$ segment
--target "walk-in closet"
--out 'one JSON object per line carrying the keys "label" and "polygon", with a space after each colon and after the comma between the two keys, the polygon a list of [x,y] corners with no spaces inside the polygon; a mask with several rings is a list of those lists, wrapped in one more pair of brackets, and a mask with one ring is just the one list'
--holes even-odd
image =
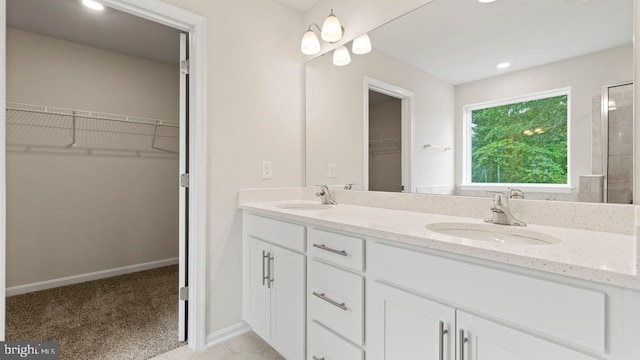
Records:
{"label": "walk-in closet", "polygon": [[7,86],[6,123],[7,178],[6,339],[13,341],[58,341],[61,359],[146,359],[184,345],[178,337],[179,292],[180,166],[181,155],[180,88],[180,31],[106,7],[101,10],[86,7],[80,0],[7,0]]}

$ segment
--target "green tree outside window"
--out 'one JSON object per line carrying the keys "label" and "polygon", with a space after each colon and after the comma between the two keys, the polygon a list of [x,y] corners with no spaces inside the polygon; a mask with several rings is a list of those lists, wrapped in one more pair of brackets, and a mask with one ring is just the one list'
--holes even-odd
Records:
{"label": "green tree outside window", "polygon": [[568,95],[556,96],[470,111],[471,125],[472,165],[472,183],[496,183],[567,184],[567,129]]}

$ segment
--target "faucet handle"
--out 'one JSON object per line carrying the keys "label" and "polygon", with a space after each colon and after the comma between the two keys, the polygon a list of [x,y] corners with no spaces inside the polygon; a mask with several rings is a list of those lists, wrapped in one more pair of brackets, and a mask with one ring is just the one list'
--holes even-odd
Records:
{"label": "faucet handle", "polygon": [[344,185],[344,190],[352,190],[352,187],[357,184],[353,183],[349,183]]}
{"label": "faucet handle", "polygon": [[485,190],[484,192],[489,195],[493,197],[494,201],[494,206],[497,205],[501,205],[503,204],[508,205],[509,196],[507,193],[499,191],[495,191]]}
{"label": "faucet handle", "polygon": [[522,190],[515,188],[510,188],[509,197],[509,198],[516,199],[523,199],[525,198],[525,194]]}

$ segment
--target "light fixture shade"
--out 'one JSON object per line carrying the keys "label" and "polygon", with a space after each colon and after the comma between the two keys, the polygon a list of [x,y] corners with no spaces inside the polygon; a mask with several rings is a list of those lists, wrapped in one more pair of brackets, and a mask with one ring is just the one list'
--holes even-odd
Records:
{"label": "light fixture shade", "polygon": [[351,57],[348,49],[344,46],[340,46],[340,47],[334,50],[333,60],[333,64],[337,66],[343,66],[348,65],[351,61]]}
{"label": "light fixture shade", "polygon": [[327,42],[334,43],[340,40],[343,36],[343,29],[341,24],[338,18],[334,15],[332,10],[330,15],[326,19],[322,27],[321,32],[321,38]]}
{"label": "light fixture shade", "polygon": [[364,34],[354,39],[352,47],[352,52],[359,55],[364,54],[371,52],[372,48],[370,39],[368,35]]}
{"label": "light fixture shade", "polygon": [[306,55],[314,55],[320,52],[320,43],[318,38],[316,34],[312,30],[308,30],[304,35],[302,40],[301,47],[301,52]]}

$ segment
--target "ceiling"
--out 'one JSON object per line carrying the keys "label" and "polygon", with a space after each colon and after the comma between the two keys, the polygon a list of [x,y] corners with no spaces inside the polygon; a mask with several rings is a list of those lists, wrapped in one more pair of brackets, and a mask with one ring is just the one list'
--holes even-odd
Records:
{"label": "ceiling", "polygon": [[291,8],[300,12],[305,12],[311,8],[314,5],[320,1],[318,0],[275,0]]}
{"label": "ceiling", "polygon": [[[381,51],[454,85],[466,83],[514,71],[525,69],[632,43],[633,35],[633,0],[498,0],[492,3],[483,4],[475,0],[436,0],[370,33],[374,49]],[[513,65],[506,70],[497,70],[496,64],[508,61]]]}
{"label": "ceiling", "polygon": [[179,31],[175,29],[113,9],[107,8],[103,11],[96,11],[88,9],[81,4],[81,0],[7,0],[7,20],[8,26],[86,45],[147,59],[175,65],[179,62]]}

